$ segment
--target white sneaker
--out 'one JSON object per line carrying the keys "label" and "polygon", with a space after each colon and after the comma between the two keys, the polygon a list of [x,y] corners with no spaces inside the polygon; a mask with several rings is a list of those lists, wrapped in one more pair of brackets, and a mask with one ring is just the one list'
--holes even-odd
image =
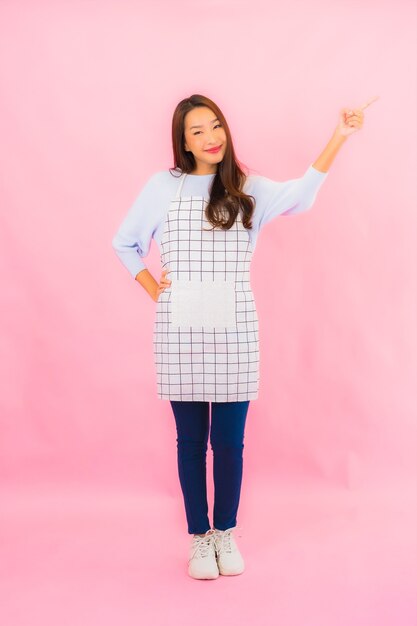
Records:
{"label": "white sneaker", "polygon": [[245,568],[244,560],[238,548],[232,532],[233,527],[223,531],[214,528],[215,546],[218,568],[221,575],[234,575],[241,574]]}
{"label": "white sneaker", "polygon": [[188,564],[188,572],[191,577],[198,579],[216,579],[219,575],[219,571],[216,560],[216,555],[214,541],[214,533],[213,529],[209,529],[204,536],[195,535],[192,540]]}

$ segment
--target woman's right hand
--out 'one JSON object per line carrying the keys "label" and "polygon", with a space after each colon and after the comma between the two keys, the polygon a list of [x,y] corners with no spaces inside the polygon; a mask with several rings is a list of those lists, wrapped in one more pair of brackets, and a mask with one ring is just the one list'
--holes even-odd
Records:
{"label": "woman's right hand", "polygon": [[157,303],[159,296],[166,288],[170,286],[172,281],[167,278],[166,279],[166,274],[172,270],[166,269],[162,271],[160,282],[157,285],[156,291],[154,299]]}

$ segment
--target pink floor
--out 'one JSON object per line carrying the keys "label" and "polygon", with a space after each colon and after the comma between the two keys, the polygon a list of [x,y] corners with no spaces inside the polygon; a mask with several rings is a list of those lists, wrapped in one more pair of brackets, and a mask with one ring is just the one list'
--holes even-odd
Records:
{"label": "pink floor", "polygon": [[125,492],[120,489],[61,486],[50,491],[47,486],[2,488],[1,495],[0,537],[1,544],[0,613],[2,626],[165,626],[169,624],[194,625],[218,624],[304,626],[415,626],[417,622],[416,597],[416,486],[390,488],[365,492],[312,487],[268,485],[264,480],[261,486],[249,484],[242,495],[236,537],[246,563],[246,571],[240,576],[198,581],[187,576],[186,557],[191,536],[184,529],[185,520],[181,502],[176,494]]}

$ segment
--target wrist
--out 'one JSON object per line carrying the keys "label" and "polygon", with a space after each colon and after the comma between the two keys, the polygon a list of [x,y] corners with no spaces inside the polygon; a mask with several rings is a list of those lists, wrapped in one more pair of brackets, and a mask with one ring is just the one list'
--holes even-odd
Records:
{"label": "wrist", "polygon": [[346,135],[341,134],[339,130],[337,129],[336,129],[333,134],[331,138],[331,141],[339,145],[343,144],[347,139],[349,137]]}

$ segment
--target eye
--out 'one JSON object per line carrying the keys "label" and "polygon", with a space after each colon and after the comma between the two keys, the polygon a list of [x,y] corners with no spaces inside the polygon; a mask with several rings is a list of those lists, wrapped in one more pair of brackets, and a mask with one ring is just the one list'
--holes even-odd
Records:
{"label": "eye", "polygon": [[[220,127],[223,125],[219,123],[215,125],[214,128]],[[195,135],[196,135],[200,133],[202,131],[198,131],[194,133],[192,134]]]}

